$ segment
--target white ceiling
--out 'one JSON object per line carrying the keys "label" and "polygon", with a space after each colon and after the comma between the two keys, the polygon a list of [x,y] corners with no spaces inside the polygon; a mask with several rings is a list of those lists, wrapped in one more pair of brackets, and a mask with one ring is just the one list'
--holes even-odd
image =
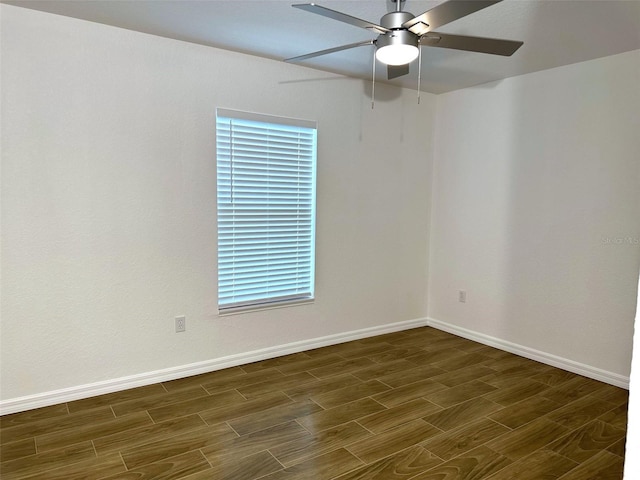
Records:
{"label": "white ceiling", "polygon": [[[437,29],[445,33],[490,37],[524,41],[524,45],[511,57],[506,57],[428,47],[423,47],[421,90],[435,93],[441,93],[504,78],[611,55],[640,48],[640,0],[506,0]],[[5,3],[83,19],[147,33],[279,60],[333,47],[373,39],[376,35],[366,30],[291,7],[291,3],[309,3],[305,0],[0,0]],[[373,47],[367,46],[311,59],[300,63],[307,66],[365,79],[371,79]],[[386,13],[396,8],[390,0],[317,0],[318,4],[375,23]],[[441,0],[407,0],[402,9],[417,15],[439,4]],[[417,60],[411,66],[411,74],[389,82],[409,88],[417,88]],[[384,65],[378,64],[376,80],[387,81]]]}

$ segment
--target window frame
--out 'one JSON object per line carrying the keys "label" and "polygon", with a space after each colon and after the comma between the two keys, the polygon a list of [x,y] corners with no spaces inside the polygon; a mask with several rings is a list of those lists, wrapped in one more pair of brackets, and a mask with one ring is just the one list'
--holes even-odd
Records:
{"label": "window frame", "polygon": [[[217,262],[218,270],[217,281],[218,299],[218,316],[268,309],[279,308],[315,302],[315,262],[316,250],[315,239],[317,184],[317,122],[313,121],[223,108],[216,108],[216,185],[217,253]],[[310,192],[310,212],[306,216],[301,215],[300,199],[305,195],[299,191],[297,197],[292,195],[291,200],[298,200],[289,204],[299,207],[296,219],[309,218],[309,229],[301,229],[305,234],[298,233],[289,237],[293,242],[298,241],[300,237],[309,237],[309,246],[308,263],[303,271],[308,273],[308,292],[283,295],[266,295],[260,298],[221,303],[221,223],[221,182],[221,165],[229,165],[227,169],[233,169],[233,126],[229,126],[229,139],[225,140],[229,153],[221,155],[221,140],[220,121],[254,122],[270,125],[276,129],[293,127],[301,130],[300,136],[308,135],[310,139],[310,152],[300,163],[310,163],[310,171],[306,176],[299,173],[298,184],[302,178],[311,185],[307,188]],[[235,187],[233,175],[229,170],[229,186],[231,198]],[[267,156],[263,158],[265,165],[272,165],[268,162],[274,160]],[[268,144],[269,135],[266,133],[264,146]],[[236,206],[231,199],[229,208]],[[298,148],[305,143],[299,139]],[[273,227],[267,226],[267,230]]]}

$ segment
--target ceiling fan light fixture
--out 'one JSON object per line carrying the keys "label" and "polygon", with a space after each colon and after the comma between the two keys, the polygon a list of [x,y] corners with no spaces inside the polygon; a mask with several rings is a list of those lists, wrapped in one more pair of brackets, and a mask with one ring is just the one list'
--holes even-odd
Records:
{"label": "ceiling fan light fixture", "polygon": [[376,50],[376,58],[381,62],[388,65],[404,65],[409,63],[416,59],[419,53],[418,47],[412,45],[396,44],[394,45],[389,45],[381,47]]}
{"label": "ceiling fan light fixture", "polygon": [[396,30],[380,35],[376,41],[376,57],[378,61],[388,65],[404,65],[410,63],[418,57],[419,52],[418,41],[418,37],[414,34],[406,30]]}
{"label": "ceiling fan light fixture", "polygon": [[[375,55],[372,65],[374,80],[377,61],[387,65],[387,79],[391,80],[409,73],[409,64],[420,56],[421,46],[442,48],[496,55],[510,56],[524,43],[520,41],[439,33],[433,30],[456,20],[501,2],[503,0],[445,0],[429,10],[417,16],[402,10],[402,3],[407,0],[392,0],[396,5],[395,11],[387,13],[381,17],[379,25],[314,3],[292,5],[293,7],[351,25],[369,30],[378,34],[377,38],[362,42],[344,45],[286,59],[285,62],[295,62],[367,45],[375,45]],[[417,81],[420,83],[420,72]]]}

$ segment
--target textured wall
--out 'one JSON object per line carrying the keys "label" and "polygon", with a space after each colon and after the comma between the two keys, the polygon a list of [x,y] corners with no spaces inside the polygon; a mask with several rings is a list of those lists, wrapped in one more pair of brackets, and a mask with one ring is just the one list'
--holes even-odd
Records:
{"label": "textured wall", "polygon": [[[531,74],[439,96],[438,103],[430,252],[429,317],[623,376],[629,375],[638,272],[640,265],[640,134],[640,51],[632,52]],[[467,303],[458,303],[458,290],[467,290]]]}
{"label": "textured wall", "polygon": [[[432,124],[435,97],[425,94],[418,106],[413,92],[378,85],[375,111],[370,109],[369,86],[360,81],[277,62],[9,6],[2,4],[2,288],[1,321],[2,399],[8,399],[173,367],[318,337],[423,317],[426,312],[426,292]],[[216,106],[319,121],[316,298],[315,304],[221,318],[217,316],[216,283],[215,110]],[[174,334],[174,316],[185,314],[187,319],[187,333]]]}

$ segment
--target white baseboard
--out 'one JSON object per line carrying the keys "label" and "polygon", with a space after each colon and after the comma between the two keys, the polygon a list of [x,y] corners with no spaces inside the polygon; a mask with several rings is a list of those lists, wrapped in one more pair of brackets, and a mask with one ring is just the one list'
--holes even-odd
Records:
{"label": "white baseboard", "polygon": [[306,340],[253,351],[140,374],[47,392],[0,401],[0,415],[4,415],[119,391],[214,371],[299,352],[312,349],[409,329],[426,326],[428,322],[424,318],[388,324]]}
{"label": "white baseboard", "polygon": [[432,327],[467,339],[503,350],[523,357],[543,363],[568,371],[622,388],[629,389],[630,378],[611,372],[541,351],[484,334],[431,318],[427,318],[427,324]]}
{"label": "white baseboard", "polygon": [[628,389],[630,378],[504,340],[430,318],[422,318],[336,334],[282,345],[190,364],[109,380],[0,401],[0,415],[4,415],[143,386],[237,366],[312,349],[409,329],[428,326],[527,358],[623,388]]}

